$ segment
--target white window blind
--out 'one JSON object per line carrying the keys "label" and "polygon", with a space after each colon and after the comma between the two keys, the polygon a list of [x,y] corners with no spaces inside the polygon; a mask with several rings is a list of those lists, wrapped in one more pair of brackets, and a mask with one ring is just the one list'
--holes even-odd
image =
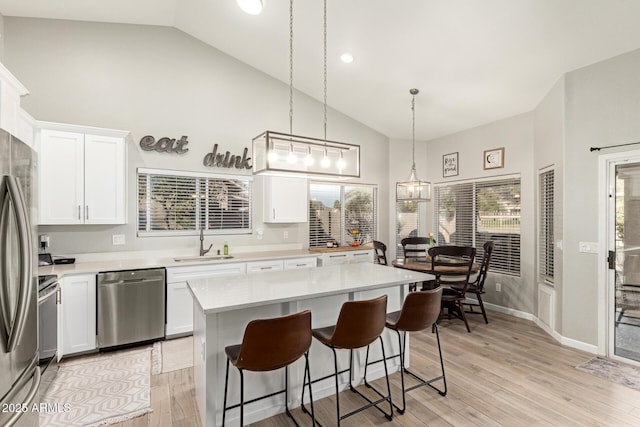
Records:
{"label": "white window blind", "polygon": [[554,170],[549,170],[539,174],[539,272],[540,278],[549,282],[553,282],[554,274],[554,230],[553,226],[554,218]]}
{"label": "white window blind", "polygon": [[435,214],[438,227],[437,243],[477,247],[476,257],[480,260],[483,255],[482,245],[488,241],[494,241],[494,250],[491,263],[491,270],[511,274],[520,274],[520,178],[505,178],[501,179],[435,185]]}
{"label": "white window blind", "polygon": [[414,201],[402,201],[396,203],[396,247],[401,249],[401,240],[407,237],[418,237],[420,228],[420,214],[419,203]]}
{"label": "white window blind", "polygon": [[377,235],[377,187],[368,185],[350,185],[310,183],[309,222],[309,247],[325,247],[327,242],[335,241],[342,245],[350,245],[355,241],[365,244],[375,239]]}
{"label": "white window blind", "polygon": [[232,234],[251,233],[251,181],[245,178],[227,177],[166,171],[138,169],[138,235],[161,235],[196,234],[202,229],[207,230],[209,234]]}

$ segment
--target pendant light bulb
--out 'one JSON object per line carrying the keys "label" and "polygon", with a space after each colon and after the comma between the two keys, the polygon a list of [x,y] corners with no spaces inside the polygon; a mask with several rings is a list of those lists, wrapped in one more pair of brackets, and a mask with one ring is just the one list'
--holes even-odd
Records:
{"label": "pendant light bulb", "polygon": [[311,154],[311,150],[312,149],[308,148],[307,154],[304,160],[305,167],[306,166],[312,166],[314,163],[314,159]]}
{"label": "pendant light bulb", "polygon": [[276,152],[272,150],[270,150],[267,157],[269,162],[274,162],[278,160],[278,156]]}
{"label": "pendant light bulb", "polygon": [[327,150],[325,148],[323,158],[321,162],[321,166],[325,168],[328,168],[331,164],[330,160],[328,156]]}
{"label": "pendant light bulb", "polygon": [[295,164],[297,160],[297,158],[294,152],[292,144],[291,144],[289,152],[287,159],[287,162],[290,164]]}
{"label": "pendant light bulb", "polygon": [[344,153],[340,152],[340,158],[337,163],[336,166],[341,170],[345,168],[346,167],[346,163],[343,158],[343,154]]}
{"label": "pendant light bulb", "polygon": [[257,15],[261,13],[264,7],[264,0],[237,0],[237,3],[241,10],[248,14],[253,15]]}

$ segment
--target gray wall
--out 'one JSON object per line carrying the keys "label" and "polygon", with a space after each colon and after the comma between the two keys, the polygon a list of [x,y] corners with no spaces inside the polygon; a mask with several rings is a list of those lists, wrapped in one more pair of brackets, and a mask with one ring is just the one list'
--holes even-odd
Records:
{"label": "gray wall", "polygon": [[[5,65],[32,92],[23,102],[24,109],[37,119],[42,120],[128,130],[133,134],[128,150],[128,225],[121,226],[42,226],[39,231],[51,235],[52,253],[68,253],[181,248],[198,248],[196,237],[136,238],[136,211],[135,170],[140,167],[216,172],[223,171],[202,166],[202,158],[217,142],[224,151],[240,152],[251,144],[251,138],[268,129],[289,132],[288,86],[175,29],[162,27],[48,20],[5,17]],[[330,108],[328,120],[328,139],[360,144],[362,169],[360,182],[379,185],[379,231],[381,236],[388,235],[388,183],[388,138]],[[264,227],[264,238],[258,241],[256,236],[213,236],[207,239],[220,248],[227,240],[232,248],[289,243],[307,244],[307,224],[272,226],[261,222],[262,201],[258,194],[254,198],[254,228]],[[294,133],[314,137],[322,137],[322,104],[296,91],[294,95]],[[145,135],[178,138],[186,134],[189,139],[189,152],[183,156],[141,151],[137,143]],[[126,234],[127,245],[112,247],[111,234]],[[288,231],[289,239],[283,240],[284,231]]]}

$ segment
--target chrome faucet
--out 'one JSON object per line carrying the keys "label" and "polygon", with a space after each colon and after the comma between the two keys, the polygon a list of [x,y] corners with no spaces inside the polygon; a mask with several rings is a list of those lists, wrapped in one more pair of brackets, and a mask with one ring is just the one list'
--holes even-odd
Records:
{"label": "chrome faucet", "polygon": [[204,237],[203,230],[201,227],[200,232],[200,256],[204,256],[206,254],[211,250],[212,246],[212,244],[210,244],[209,248],[205,250],[204,247]]}

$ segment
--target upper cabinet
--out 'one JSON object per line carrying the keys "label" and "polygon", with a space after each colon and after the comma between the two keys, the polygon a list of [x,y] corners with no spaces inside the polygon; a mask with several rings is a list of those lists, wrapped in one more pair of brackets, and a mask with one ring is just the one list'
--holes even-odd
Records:
{"label": "upper cabinet", "polygon": [[264,201],[263,221],[266,223],[287,223],[308,222],[308,187],[306,179],[285,177],[265,176],[263,186]]}
{"label": "upper cabinet", "polygon": [[40,199],[39,214],[39,225],[65,224],[126,224],[126,152],[125,139],[129,132],[47,123],[41,123],[39,137],[40,177],[39,190]]}

